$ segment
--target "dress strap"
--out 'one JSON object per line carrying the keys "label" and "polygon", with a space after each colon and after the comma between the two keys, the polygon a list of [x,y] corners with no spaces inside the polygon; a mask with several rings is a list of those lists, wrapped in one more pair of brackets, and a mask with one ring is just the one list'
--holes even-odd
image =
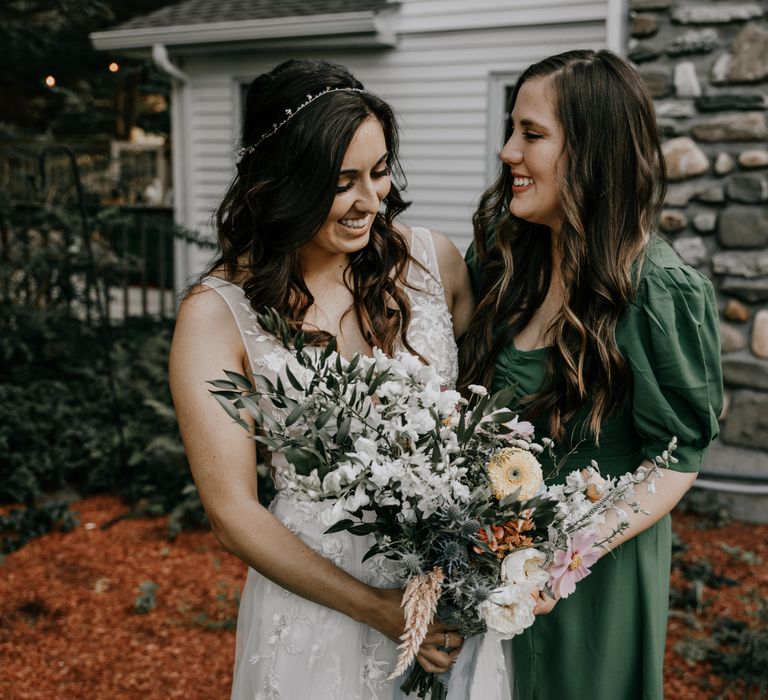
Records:
{"label": "dress strap", "polygon": [[418,288],[434,292],[438,289],[442,290],[442,285],[436,251],[430,229],[421,227],[412,227],[410,254],[422,267],[413,264],[409,265],[408,282]]}
{"label": "dress strap", "polygon": [[221,278],[213,276],[207,276],[201,280],[201,284],[215,290],[225,301],[230,309],[239,332],[252,372],[254,368],[254,356],[257,351],[257,342],[263,340],[263,334],[257,322],[256,315],[247,300],[243,289],[237,285]]}

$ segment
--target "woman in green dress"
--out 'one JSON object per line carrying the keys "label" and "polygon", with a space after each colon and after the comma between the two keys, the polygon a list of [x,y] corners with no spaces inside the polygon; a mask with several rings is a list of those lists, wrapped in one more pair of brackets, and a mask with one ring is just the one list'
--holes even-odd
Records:
{"label": "woman in green dress", "polygon": [[[590,574],[567,599],[540,598],[535,625],[513,641],[517,700],[660,700],[663,696],[663,667],[671,551],[670,511],[694,481],[705,448],[717,434],[722,398],[718,321],[713,287],[705,277],[682,263],[672,249],[651,231],[665,192],[664,166],[652,101],[633,67],[608,51],[572,51],[540,61],[523,72],[513,93],[499,179],[483,196],[474,219],[475,241],[467,256],[479,302],[463,344],[463,383],[482,382],[497,389],[514,382],[518,388],[514,409],[536,425],[538,437],[551,436],[556,442],[555,457],[543,461],[550,484],[563,480],[564,474],[595,459],[604,475],[620,475],[661,454],[673,437],[677,438],[676,462],[665,472],[654,493],[637,489],[646,513],[628,512],[629,528],[614,538]],[[568,452],[567,469],[556,464]]]}

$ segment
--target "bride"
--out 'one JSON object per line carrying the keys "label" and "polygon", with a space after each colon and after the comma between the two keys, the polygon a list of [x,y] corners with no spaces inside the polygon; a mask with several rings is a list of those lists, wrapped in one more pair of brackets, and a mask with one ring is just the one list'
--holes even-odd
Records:
{"label": "bride", "polygon": [[[331,504],[300,502],[281,490],[281,469],[287,464],[281,454],[266,455],[278,493],[268,511],[258,502],[255,443],[214,403],[205,381],[221,377],[224,369],[275,376],[285,364],[285,350],[260,328],[254,313],[273,306],[319,345],[336,336],[340,355],[369,354],[375,345],[390,353],[402,349],[418,354],[452,384],[458,375],[455,336],[462,334],[473,306],[467,272],[458,250],[444,237],[421,228],[408,229],[392,220],[407,207],[391,177],[398,172],[396,124],[390,106],[366,90],[345,68],[324,62],[291,60],[256,78],[248,90],[237,174],[216,214],[220,251],[204,278],[181,302],[170,358],[171,389],[191,469],[214,532],[221,543],[250,567],[240,605],[232,698],[340,700],[400,698],[399,681],[389,681],[404,625],[399,578],[383,560],[360,561],[372,542],[348,533],[323,534],[329,525],[322,517]],[[463,641],[456,631],[436,619],[418,653],[418,662],[430,673],[449,669]]]}

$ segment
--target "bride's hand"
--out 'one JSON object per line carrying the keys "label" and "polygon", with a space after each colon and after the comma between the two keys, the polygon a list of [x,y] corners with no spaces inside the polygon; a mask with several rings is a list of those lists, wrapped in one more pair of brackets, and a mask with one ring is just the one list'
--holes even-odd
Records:
{"label": "bride's hand", "polygon": [[463,644],[464,638],[457,632],[455,628],[447,625],[436,618],[431,624],[417,655],[417,660],[424,670],[431,673],[443,673],[449,670],[455,661]]}
{"label": "bride's hand", "polygon": [[[441,673],[447,671],[452,665],[459,652],[464,640],[454,627],[448,626],[436,618],[430,625],[426,636],[417,655],[417,660],[426,672]],[[376,618],[368,623],[396,643],[400,644],[405,624],[403,609],[401,608],[403,589],[378,589],[377,594],[379,601]]]}

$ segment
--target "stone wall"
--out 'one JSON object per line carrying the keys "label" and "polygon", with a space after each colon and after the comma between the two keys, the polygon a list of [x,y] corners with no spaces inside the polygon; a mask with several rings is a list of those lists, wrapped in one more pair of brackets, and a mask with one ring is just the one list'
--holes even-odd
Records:
{"label": "stone wall", "polygon": [[658,225],[684,260],[709,276],[717,289],[720,307],[727,405],[721,420],[721,438],[707,456],[705,470],[768,477],[768,127],[765,119],[768,106],[768,0],[755,2],[687,0],[630,0],[628,56],[637,66],[653,94],[662,131],[669,178],[668,194]]}

